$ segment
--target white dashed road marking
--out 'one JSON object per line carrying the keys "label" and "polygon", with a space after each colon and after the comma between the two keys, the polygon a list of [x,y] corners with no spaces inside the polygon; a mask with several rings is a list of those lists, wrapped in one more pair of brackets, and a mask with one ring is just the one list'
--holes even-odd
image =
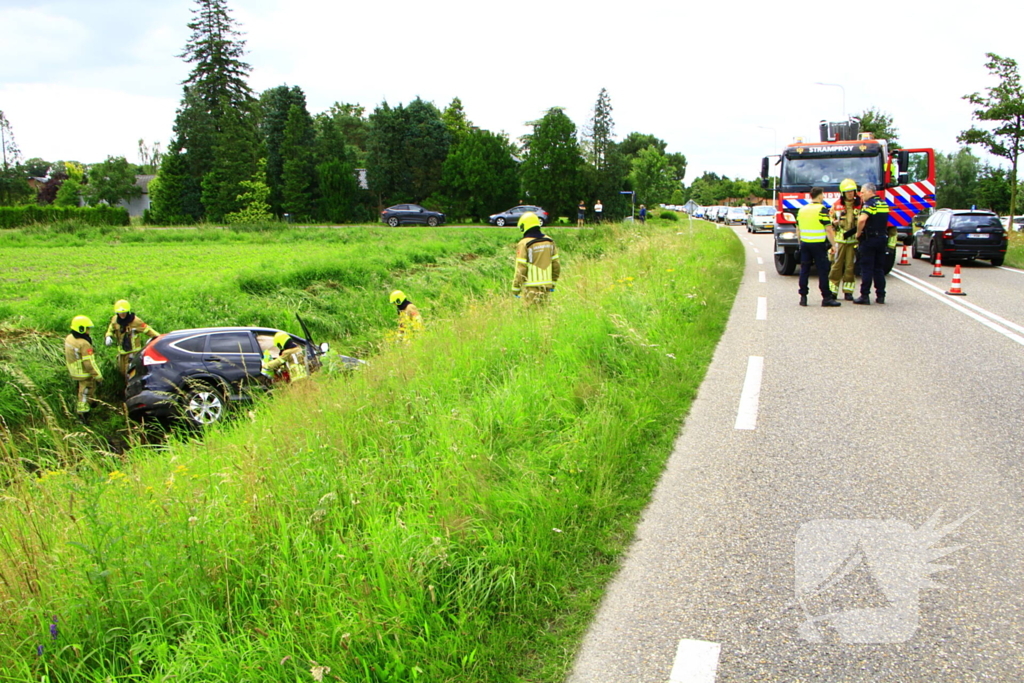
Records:
{"label": "white dashed road marking", "polygon": [[716,676],[721,647],[719,643],[705,641],[684,639],[679,642],[673,667],[670,676],[669,683],[714,683]]}
{"label": "white dashed road marking", "polygon": [[763,258],[761,257],[757,257],[757,261],[758,265],[763,265]]}
{"label": "white dashed road marking", "polygon": [[735,429],[748,430],[754,430],[756,427],[760,390],[763,372],[764,357],[752,356],[748,360],[747,371],[741,394],[735,425]]}
{"label": "white dashed road marking", "polygon": [[765,271],[759,271],[759,282],[762,283],[766,283],[766,278]]}
{"label": "white dashed road marking", "polygon": [[755,320],[767,320],[767,297],[758,297]]}

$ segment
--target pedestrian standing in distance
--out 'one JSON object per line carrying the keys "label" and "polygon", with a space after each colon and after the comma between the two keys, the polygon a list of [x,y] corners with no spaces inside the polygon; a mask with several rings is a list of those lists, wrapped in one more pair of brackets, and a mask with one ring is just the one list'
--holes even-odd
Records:
{"label": "pedestrian standing in distance", "polygon": [[105,344],[109,347],[116,342],[118,348],[117,367],[120,373],[126,376],[128,367],[134,355],[140,351],[143,345],[142,335],[146,334],[150,338],[157,338],[160,334],[132,312],[129,302],[123,299],[114,303],[114,315],[111,319],[105,334]]}
{"label": "pedestrian standing in distance", "polygon": [[423,319],[418,309],[401,290],[394,290],[389,297],[390,302],[396,306],[398,314],[398,327],[397,340],[401,342],[408,342],[423,329]]}
{"label": "pedestrian standing in distance", "polygon": [[854,304],[867,305],[871,303],[870,298],[872,284],[874,285],[877,304],[885,304],[886,286],[885,272],[886,252],[889,240],[889,207],[885,200],[878,196],[876,186],[872,183],[865,183],[861,186],[860,195],[863,205],[858,221],[857,236],[860,241],[860,265],[862,278],[860,296],[853,301]]}
{"label": "pedestrian standing in distance", "polygon": [[640,221],[642,224],[646,224],[647,210],[644,204],[641,203],[639,213]]}
{"label": "pedestrian standing in distance", "polygon": [[835,231],[835,255],[829,276],[830,291],[836,298],[841,285],[845,300],[852,301],[855,287],[855,271],[857,240],[857,220],[861,206],[861,201],[857,194],[857,183],[851,179],[844,179],[840,185],[841,198],[832,205],[829,212]]}
{"label": "pedestrian standing in distance", "polygon": [[597,224],[601,224],[603,215],[603,205],[599,199],[594,205],[595,220]]}
{"label": "pedestrian standing in distance", "polygon": [[840,302],[832,296],[829,286],[830,265],[828,255],[829,246],[835,242],[835,236],[827,208],[822,204],[823,188],[814,186],[809,194],[811,202],[800,209],[797,216],[797,236],[800,246],[801,267],[799,277],[800,306],[807,306],[807,300],[811,263],[817,268],[820,292],[822,296],[822,306],[827,307],[841,306]]}
{"label": "pedestrian standing in distance", "polygon": [[558,252],[553,240],[541,232],[540,219],[532,212],[526,212],[520,218],[518,224],[523,236],[516,246],[516,267],[512,287],[513,293],[518,299],[521,295],[527,305],[543,303],[554,290],[560,275],[560,265]]}
{"label": "pedestrian standing in distance", "polygon": [[585,218],[586,210],[586,206],[583,200],[580,200],[577,209],[577,227],[580,228],[584,227]]}
{"label": "pedestrian standing in distance", "polygon": [[66,365],[73,381],[77,382],[77,395],[76,412],[80,420],[86,422],[90,409],[90,400],[94,400],[95,387],[104,379],[96,361],[91,337],[89,333],[93,325],[92,321],[88,317],[80,315],[73,318],[70,325],[70,332],[65,339],[64,345]]}

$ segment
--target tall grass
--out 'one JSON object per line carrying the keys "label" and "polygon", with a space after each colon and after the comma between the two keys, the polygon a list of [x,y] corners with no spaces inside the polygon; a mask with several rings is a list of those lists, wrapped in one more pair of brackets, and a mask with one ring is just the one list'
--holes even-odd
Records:
{"label": "tall grass", "polygon": [[1016,268],[1024,268],[1024,232],[1011,231],[1008,233],[1009,239],[1008,250],[1005,261],[1005,265]]}
{"label": "tall grass", "polygon": [[117,470],[98,465],[17,477],[0,503],[0,670],[11,680],[85,681],[130,680],[218,681],[309,680],[329,666],[324,681],[557,681],[565,674],[581,633],[658,475],[723,328],[741,273],[741,248],[730,231],[690,230],[620,231],[615,258],[566,259],[563,280],[551,305],[531,311],[505,296],[483,294],[432,327],[412,345],[386,348],[369,366],[346,378],[317,377],[256,408],[247,418],[215,429],[203,440],[135,450]]}

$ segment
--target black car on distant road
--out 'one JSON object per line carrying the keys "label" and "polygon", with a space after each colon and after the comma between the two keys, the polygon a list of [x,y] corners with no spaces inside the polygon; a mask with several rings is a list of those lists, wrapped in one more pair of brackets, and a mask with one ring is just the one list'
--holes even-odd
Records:
{"label": "black car on distant road", "polygon": [[976,259],[989,260],[993,266],[1002,266],[1009,245],[1005,228],[997,215],[990,211],[974,210],[939,209],[913,234],[912,245],[913,258],[923,258],[927,255],[933,264],[940,252],[944,263],[963,260],[971,261]]}
{"label": "black car on distant road", "polygon": [[[273,338],[280,330],[258,327],[213,327],[173,331],[152,339],[129,365],[126,393],[126,407],[132,419],[179,417],[195,425],[201,426],[221,421],[229,403],[250,401],[254,395],[266,392],[271,384],[261,373],[263,352],[274,348]],[[312,372],[321,367],[321,358],[328,350],[327,343],[315,347],[311,339],[289,335],[303,349],[308,370]]]}
{"label": "black car on distant road", "polygon": [[548,224],[549,220],[549,213],[540,207],[531,205],[520,205],[500,213],[494,214],[489,217],[488,222],[492,225],[502,227],[506,225],[517,225],[520,217],[527,212],[534,212],[538,217],[542,226]]}
{"label": "black car on distant road", "polygon": [[433,227],[444,224],[445,220],[445,214],[427,209],[417,204],[400,204],[385,209],[381,214],[381,220],[391,227],[396,227],[402,224],[423,224]]}

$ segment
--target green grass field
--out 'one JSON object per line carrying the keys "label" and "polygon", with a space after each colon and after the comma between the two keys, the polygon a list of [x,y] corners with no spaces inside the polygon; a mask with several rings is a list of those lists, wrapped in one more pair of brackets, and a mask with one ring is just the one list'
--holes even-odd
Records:
{"label": "green grass field", "polygon": [[[563,249],[563,279],[550,306],[529,311],[505,292],[511,271],[509,231],[462,236],[495,253],[463,261],[471,249],[463,244],[436,259],[449,276],[408,267],[409,277],[451,293],[443,306],[422,295],[416,303],[432,311],[427,331],[410,346],[376,345],[371,365],[350,376],[319,376],[269,399],[249,412],[196,438],[134,449],[115,462],[101,456],[28,474],[8,457],[3,463],[8,481],[0,515],[0,680],[93,681],[163,680],[203,682],[252,680],[431,681],[560,681],[652,488],[725,325],[742,270],[742,248],[733,233],[696,222],[589,231],[552,231]],[[221,270],[227,301],[246,300],[237,274],[253,267],[243,242],[238,271]],[[20,320],[41,324],[43,316],[30,317],[32,292],[11,304]],[[402,239],[378,234],[378,250],[401,251]],[[474,272],[460,291],[462,267]],[[383,299],[383,283],[365,296]],[[169,257],[159,268],[178,269]]]}
{"label": "green grass field", "polygon": [[1020,232],[1012,231],[1009,234],[1009,248],[1004,265],[1016,268],[1024,268],[1024,233]]}

